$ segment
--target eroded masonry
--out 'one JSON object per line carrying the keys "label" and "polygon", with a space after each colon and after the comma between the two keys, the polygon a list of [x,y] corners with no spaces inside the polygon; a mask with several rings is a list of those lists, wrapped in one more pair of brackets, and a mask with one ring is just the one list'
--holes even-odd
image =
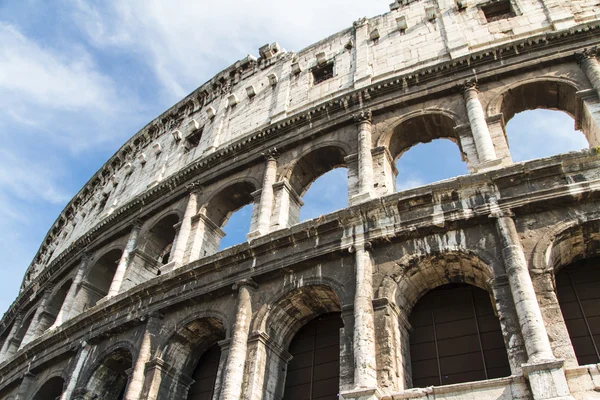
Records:
{"label": "eroded masonry", "polygon": [[[405,0],[392,3],[387,14],[354,22],[353,26],[297,53],[283,51],[276,43],[261,47],[258,58],[250,56],[233,64],[136,133],[86,184],[55,221],[27,272],[19,295],[0,323],[0,400],[279,399],[587,399],[600,398],[600,66],[596,47],[600,42],[600,3],[595,0]],[[514,164],[506,137],[506,124],[516,113],[539,108],[568,112],[589,143],[590,149]],[[459,148],[469,174],[397,193],[395,161],[413,146],[439,138],[451,139]],[[348,170],[348,208],[299,223],[303,196],[312,182],[337,166]],[[252,203],[252,224],[245,243],[219,251],[222,229],[233,212]]]}

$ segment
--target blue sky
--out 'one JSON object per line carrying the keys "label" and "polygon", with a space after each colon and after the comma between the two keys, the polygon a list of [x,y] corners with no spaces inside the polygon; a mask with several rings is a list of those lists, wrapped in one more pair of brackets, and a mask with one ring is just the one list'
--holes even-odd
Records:
{"label": "blue sky", "polygon": [[[24,273],[47,231],[67,202],[112,154],[132,135],[149,121],[224,68],[251,53],[257,55],[259,46],[276,41],[289,50],[297,50],[349,26],[361,16],[373,16],[387,11],[389,0],[339,0],[294,2],[286,0],[263,0],[256,2],[233,0],[227,2],[168,0],[110,0],[100,1],[66,0],[44,1],[40,0],[0,1],[0,161],[0,250],[4,256],[0,286],[0,313],[5,312],[16,296]],[[465,172],[456,149],[453,157],[440,142],[417,146],[402,157],[399,165],[404,189]],[[307,219],[345,206],[344,169],[339,169],[316,181],[306,195],[302,218]],[[574,123],[551,114],[527,124],[527,132],[515,132],[515,141],[523,140],[523,157],[536,158],[530,143],[535,127],[546,137],[550,133],[557,151],[586,146],[576,141],[577,134],[566,134]],[[233,215],[225,229],[229,234],[223,247],[241,241],[248,229],[245,221],[251,211],[248,207]]]}

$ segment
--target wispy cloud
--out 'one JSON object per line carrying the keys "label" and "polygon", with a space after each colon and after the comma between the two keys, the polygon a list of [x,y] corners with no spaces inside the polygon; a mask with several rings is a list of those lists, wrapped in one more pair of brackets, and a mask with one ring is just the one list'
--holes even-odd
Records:
{"label": "wispy cloud", "polygon": [[83,0],[72,0],[76,11],[76,21],[97,46],[122,48],[137,52],[152,65],[153,70],[167,92],[176,100],[204,82],[221,69],[244,57],[249,53],[257,54],[258,46],[276,41],[292,50],[297,50],[351,25],[354,20],[367,15],[372,16],[385,12],[389,2],[383,0],[375,1],[309,0],[297,3],[274,0],[253,1],[237,0],[221,2],[174,0],[134,0],[127,2],[112,0],[92,4]]}
{"label": "wispy cloud", "polygon": [[514,162],[519,162],[582,149],[589,146],[583,133],[574,130],[574,120],[568,114],[558,111],[540,109],[528,111],[516,115],[507,123],[507,133],[511,154]]}

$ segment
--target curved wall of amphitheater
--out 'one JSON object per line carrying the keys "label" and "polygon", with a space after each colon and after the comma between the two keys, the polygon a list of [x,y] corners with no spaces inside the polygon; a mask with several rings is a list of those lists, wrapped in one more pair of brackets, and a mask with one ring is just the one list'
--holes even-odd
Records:
{"label": "curved wall of amphitheater", "polygon": [[[20,293],[0,323],[0,399],[336,399],[503,399],[600,399],[598,270],[600,214],[600,67],[595,46],[600,42],[600,6],[596,0],[405,1],[392,3],[390,13],[356,21],[353,26],[297,53],[283,51],[275,44],[262,47],[258,59],[250,56],[233,64],[137,132],[87,183],[58,217],[28,269]],[[518,112],[538,108],[559,109],[571,115],[589,142],[590,149],[513,165],[504,126]],[[411,146],[439,138],[451,139],[459,148],[470,174],[397,193],[395,161]],[[348,208],[311,220],[298,223],[303,194],[317,177],[340,165],[348,169]],[[245,243],[218,252],[223,226],[233,211],[252,203],[251,228]]]}

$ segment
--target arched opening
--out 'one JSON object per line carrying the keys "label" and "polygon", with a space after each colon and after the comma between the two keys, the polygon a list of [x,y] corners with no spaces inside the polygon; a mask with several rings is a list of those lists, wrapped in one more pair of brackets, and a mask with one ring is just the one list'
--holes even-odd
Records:
{"label": "arched opening", "polygon": [[265,375],[265,387],[278,387],[276,397],[286,399],[336,399],[341,387],[352,383],[352,371],[343,371],[339,369],[340,359],[352,357],[350,352],[352,332],[340,330],[343,326],[340,314],[341,306],[339,298],[330,287],[323,285],[308,285],[288,292],[281,297],[269,311],[268,316],[260,322],[260,326],[279,347],[289,350],[287,356],[272,349],[267,349],[267,357],[270,361],[270,370],[278,373]]}
{"label": "arched opening", "polygon": [[443,114],[435,113],[425,113],[404,121],[394,128],[388,147],[399,171],[396,180],[396,190],[399,191],[463,174],[467,172],[465,161],[466,157],[461,146],[460,139],[455,129],[456,123],[452,118]]}
{"label": "arched opening", "polygon": [[170,260],[171,252],[177,231],[174,226],[179,222],[179,218],[175,213],[161,218],[146,234],[141,249],[144,253],[161,265],[167,264]]}
{"label": "arched opening", "polygon": [[252,205],[248,204],[233,212],[225,223],[222,229],[224,235],[220,241],[218,250],[220,250],[242,243],[246,241],[246,236],[250,230],[253,207]]}
{"label": "arched opening", "polygon": [[108,252],[98,259],[89,271],[82,284],[78,297],[78,301],[83,307],[81,312],[97,304],[98,301],[105,297],[108,293],[120,259],[123,251],[119,249],[115,249]]}
{"label": "arched opening", "polygon": [[17,352],[26,341],[26,335],[32,323],[35,313],[36,312],[30,312],[28,316],[24,318],[20,325],[15,332],[14,336],[8,339],[5,345],[6,351],[5,349],[4,359],[8,359]]}
{"label": "arched opening", "polygon": [[221,390],[217,378],[220,363],[221,351],[218,342],[226,338],[226,333],[224,324],[219,318],[208,317],[191,321],[178,329],[168,341],[160,356],[174,373],[167,376],[163,376],[160,382],[160,389],[158,398],[167,398],[173,393],[179,393],[180,397],[190,400],[210,399]]}
{"label": "arched opening", "polygon": [[204,352],[191,376],[194,381],[189,390],[187,400],[211,400],[213,397],[218,371],[221,354],[221,350],[219,344],[214,344]]}
{"label": "arched opening", "polygon": [[304,205],[300,210],[300,215],[299,220],[303,221],[318,217],[344,208],[348,206],[348,168],[336,168],[322,175],[312,182],[302,198]]}
{"label": "arched opening", "polygon": [[347,154],[343,148],[335,146],[325,146],[312,151],[299,159],[293,167],[288,176],[290,196],[287,226],[292,226],[300,221],[320,216],[348,206],[349,193],[348,188],[348,167],[345,160]]}
{"label": "arched opening", "polygon": [[[222,230],[236,211],[240,210],[228,230],[235,231],[236,226],[249,226],[252,214],[252,206],[254,202],[253,193],[256,189],[252,183],[244,181],[235,183],[221,190],[217,195],[213,196],[205,206],[200,211],[200,217],[194,223],[193,229],[202,229],[202,245],[200,251],[200,257],[216,253],[220,248],[221,239],[227,234]],[[230,246],[245,241],[245,234],[249,233],[249,228],[244,233],[243,238],[239,232],[234,232],[235,241],[231,239],[224,243]],[[251,207],[244,208],[247,204]]]}
{"label": "arched opening", "polygon": [[408,319],[413,329],[410,335],[410,350],[412,379],[413,387],[437,386],[509,376],[511,372],[499,320],[495,314],[487,292],[477,287],[458,283],[444,285],[430,291],[417,302]]}
{"label": "arched opening", "polygon": [[600,257],[594,257],[573,262],[560,270],[556,276],[556,288],[559,304],[577,360],[580,365],[600,363],[600,293],[598,289],[600,284]]}
{"label": "arched opening", "polygon": [[64,283],[60,287],[53,295],[49,300],[46,307],[45,311],[40,318],[38,327],[36,330],[37,334],[41,334],[51,327],[56,320],[63,305],[67,295],[70,289],[72,284],[72,280],[69,280]]}
{"label": "arched opening", "polygon": [[128,372],[132,367],[132,355],[127,349],[119,348],[105,357],[95,369],[93,373],[89,379],[85,388],[90,399],[96,397],[105,400],[123,400],[128,382]]}
{"label": "arched opening", "polygon": [[466,164],[462,160],[460,151],[455,142],[447,139],[437,139],[427,143],[419,143],[402,153],[396,162],[396,167],[398,171],[398,175],[396,179],[396,190],[401,191],[458,176],[467,174]]}
{"label": "arched opening", "polygon": [[60,377],[55,377],[48,380],[37,392],[33,397],[32,400],[55,400],[60,399],[63,392],[64,380]]}
{"label": "arched opening", "polygon": [[518,162],[582,149],[597,141],[599,130],[596,124],[590,116],[581,114],[579,124],[575,120],[578,109],[576,88],[564,82],[546,80],[526,83],[508,90],[503,96],[500,110],[503,115],[506,126],[505,131],[513,161]]}
{"label": "arched opening", "polygon": [[589,147],[588,143],[581,131],[575,129],[573,117],[561,111],[538,109],[525,111],[515,115],[508,123],[506,127],[508,141],[513,161],[518,162],[541,158],[572,151],[577,151]]}
{"label": "arched opening", "polygon": [[328,313],[315,318],[303,326],[296,334],[290,344],[288,351],[292,358],[288,364],[283,400],[289,400],[314,399],[335,400],[339,397],[340,359],[340,329],[344,326],[339,313]]}

